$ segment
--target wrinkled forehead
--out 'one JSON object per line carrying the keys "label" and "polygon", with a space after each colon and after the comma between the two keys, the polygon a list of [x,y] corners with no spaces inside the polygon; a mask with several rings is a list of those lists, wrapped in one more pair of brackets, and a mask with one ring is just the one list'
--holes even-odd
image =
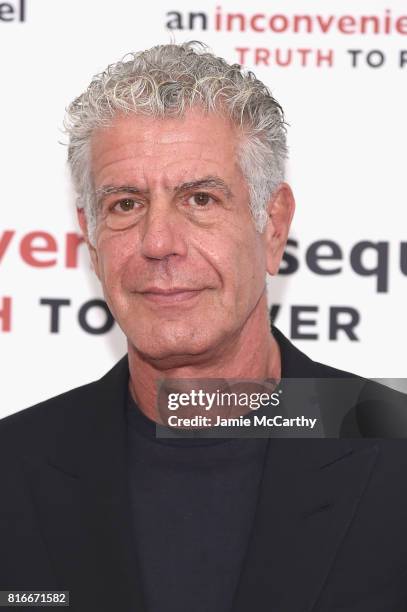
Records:
{"label": "wrinkled forehead", "polygon": [[118,115],[109,127],[97,128],[93,133],[91,140],[91,161],[93,178],[97,184],[120,172],[130,178],[129,174],[136,173],[141,181],[146,179],[163,181],[170,188],[174,181],[195,179],[204,172],[230,175],[238,169],[238,159],[242,134],[225,116],[215,113],[210,114],[192,109],[181,118],[160,118],[138,115]]}

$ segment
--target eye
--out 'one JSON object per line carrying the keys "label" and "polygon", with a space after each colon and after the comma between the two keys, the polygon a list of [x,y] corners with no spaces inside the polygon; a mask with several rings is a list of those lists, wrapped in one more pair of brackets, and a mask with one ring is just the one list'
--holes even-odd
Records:
{"label": "eye", "polygon": [[129,198],[125,198],[116,202],[112,208],[115,212],[128,212],[134,209],[136,203],[135,200]]}
{"label": "eye", "polygon": [[207,193],[203,192],[199,192],[194,194],[188,198],[188,203],[192,205],[191,206],[195,207],[199,207],[203,208],[207,206],[209,203],[214,201],[214,198]]}

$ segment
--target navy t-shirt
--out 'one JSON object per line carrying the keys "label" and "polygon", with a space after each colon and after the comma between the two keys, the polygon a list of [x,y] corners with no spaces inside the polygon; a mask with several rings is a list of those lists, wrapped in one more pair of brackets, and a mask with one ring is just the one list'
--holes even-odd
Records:
{"label": "navy t-shirt", "polygon": [[252,526],[268,439],[157,438],[155,423],[142,413],[129,393],[127,415],[129,476],[135,539],[141,570],[141,576],[148,612],[230,612]]}

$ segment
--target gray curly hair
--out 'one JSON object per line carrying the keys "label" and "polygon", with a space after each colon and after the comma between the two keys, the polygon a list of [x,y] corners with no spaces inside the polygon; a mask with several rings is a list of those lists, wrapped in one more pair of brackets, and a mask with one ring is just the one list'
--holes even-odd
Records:
{"label": "gray curly hair", "polygon": [[94,128],[111,125],[117,113],[134,113],[161,118],[169,116],[182,116],[189,109],[198,105],[208,112],[223,112],[245,135],[238,153],[240,166],[248,185],[250,207],[256,228],[260,233],[264,229],[267,218],[266,206],[274,190],[284,179],[284,168],[287,155],[286,132],[283,110],[270,91],[251,71],[244,72],[239,64],[230,65],[225,60],[210,53],[202,42],[194,41],[182,44],[169,44],[156,46],[144,51],[127,55],[120,61],[107,67],[105,71],[95,76],[86,91],[74,100],[68,107],[64,125],[69,136],[68,161],[77,195],[77,206],[85,210],[90,243],[94,245],[97,220],[97,211],[90,166],[90,141]]}

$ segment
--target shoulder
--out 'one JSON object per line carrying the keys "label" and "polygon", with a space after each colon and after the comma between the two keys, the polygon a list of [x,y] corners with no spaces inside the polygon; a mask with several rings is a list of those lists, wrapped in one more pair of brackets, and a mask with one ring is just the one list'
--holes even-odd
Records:
{"label": "shoulder", "polygon": [[[333,424],[334,436],[347,437],[407,438],[407,395],[371,380],[362,377],[348,371],[338,369],[311,359],[301,351],[277,329],[273,326],[272,331],[280,347],[284,377],[303,379],[314,379],[316,386],[321,409],[326,422]],[[340,418],[338,431],[338,414]]]}
{"label": "shoulder", "polygon": [[47,446],[53,438],[58,436],[64,431],[72,431],[75,427],[79,427],[84,420],[91,420],[95,415],[95,407],[104,403],[107,389],[122,386],[127,372],[127,354],[118,362],[101,378],[70,390],[0,419],[0,449],[7,450],[39,448]]}
{"label": "shoulder", "polygon": [[333,402],[339,401],[351,398],[342,422],[340,437],[395,438],[407,438],[407,395],[386,385],[356,375],[348,372],[336,369],[314,361],[316,376],[323,380],[328,381],[329,394]]}
{"label": "shoulder", "polygon": [[78,412],[95,393],[96,382],[92,382],[71,390],[19,411],[0,420],[0,445],[3,450],[15,450],[19,448],[31,449],[34,445],[41,448],[67,421],[78,419]]}

